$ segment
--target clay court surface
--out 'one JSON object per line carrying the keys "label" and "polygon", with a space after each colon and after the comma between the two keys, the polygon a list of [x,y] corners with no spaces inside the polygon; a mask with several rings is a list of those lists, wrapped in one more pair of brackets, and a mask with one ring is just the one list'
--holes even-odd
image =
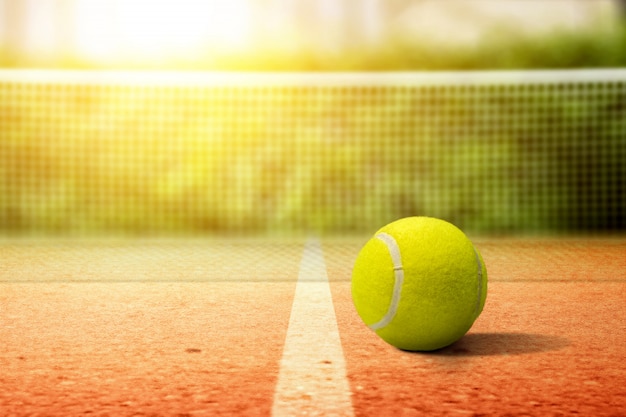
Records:
{"label": "clay court surface", "polygon": [[[626,416],[626,239],[475,239],[489,271],[489,292],[485,309],[469,333],[456,344],[435,353],[409,353],[386,345],[360,321],[351,303],[350,278],[352,264],[365,238],[344,238],[313,241],[290,239],[43,241],[0,241],[0,416],[260,416],[281,415],[404,416]],[[321,315],[316,301],[307,301],[306,284],[314,285],[321,298],[328,287],[331,308]],[[304,330],[297,325],[296,311],[311,322]],[[316,249],[323,255],[323,269],[314,255]]]}

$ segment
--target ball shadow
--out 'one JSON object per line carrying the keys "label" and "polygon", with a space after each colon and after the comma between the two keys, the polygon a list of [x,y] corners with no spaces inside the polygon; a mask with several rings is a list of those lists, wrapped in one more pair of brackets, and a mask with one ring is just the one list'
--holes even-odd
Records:
{"label": "ball shadow", "polygon": [[428,353],[433,355],[462,357],[475,356],[514,355],[545,352],[562,349],[570,345],[570,340],[559,336],[540,334],[518,333],[469,333],[453,344],[444,348]]}

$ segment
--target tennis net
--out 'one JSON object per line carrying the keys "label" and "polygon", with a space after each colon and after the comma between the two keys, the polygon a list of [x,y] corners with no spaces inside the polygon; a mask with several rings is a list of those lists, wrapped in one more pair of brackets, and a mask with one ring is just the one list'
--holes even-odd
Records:
{"label": "tennis net", "polygon": [[97,234],[331,233],[368,232],[401,216],[426,215],[444,218],[473,233],[578,233],[626,231],[626,69],[603,70],[398,73],[210,73],[191,72],[0,71],[0,232],[6,234]]}

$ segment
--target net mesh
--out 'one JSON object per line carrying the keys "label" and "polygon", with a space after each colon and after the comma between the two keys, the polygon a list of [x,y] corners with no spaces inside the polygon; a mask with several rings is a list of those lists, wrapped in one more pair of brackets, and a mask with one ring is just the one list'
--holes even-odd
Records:
{"label": "net mesh", "polygon": [[97,234],[326,233],[369,232],[390,221],[409,215],[428,215],[446,219],[469,231],[488,233],[580,233],[626,230],[626,70],[605,71],[397,74],[209,74],[0,72],[0,231],[5,234]]}

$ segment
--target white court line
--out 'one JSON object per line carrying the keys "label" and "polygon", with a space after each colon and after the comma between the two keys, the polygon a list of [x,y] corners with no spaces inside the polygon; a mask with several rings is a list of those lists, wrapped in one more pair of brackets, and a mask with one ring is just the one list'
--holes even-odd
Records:
{"label": "white court line", "polygon": [[353,416],[350,387],[346,375],[345,362],[342,349],[325,265],[321,246],[318,240],[309,240],[305,246],[293,303],[273,405],[272,416],[277,417],[290,416]]}

